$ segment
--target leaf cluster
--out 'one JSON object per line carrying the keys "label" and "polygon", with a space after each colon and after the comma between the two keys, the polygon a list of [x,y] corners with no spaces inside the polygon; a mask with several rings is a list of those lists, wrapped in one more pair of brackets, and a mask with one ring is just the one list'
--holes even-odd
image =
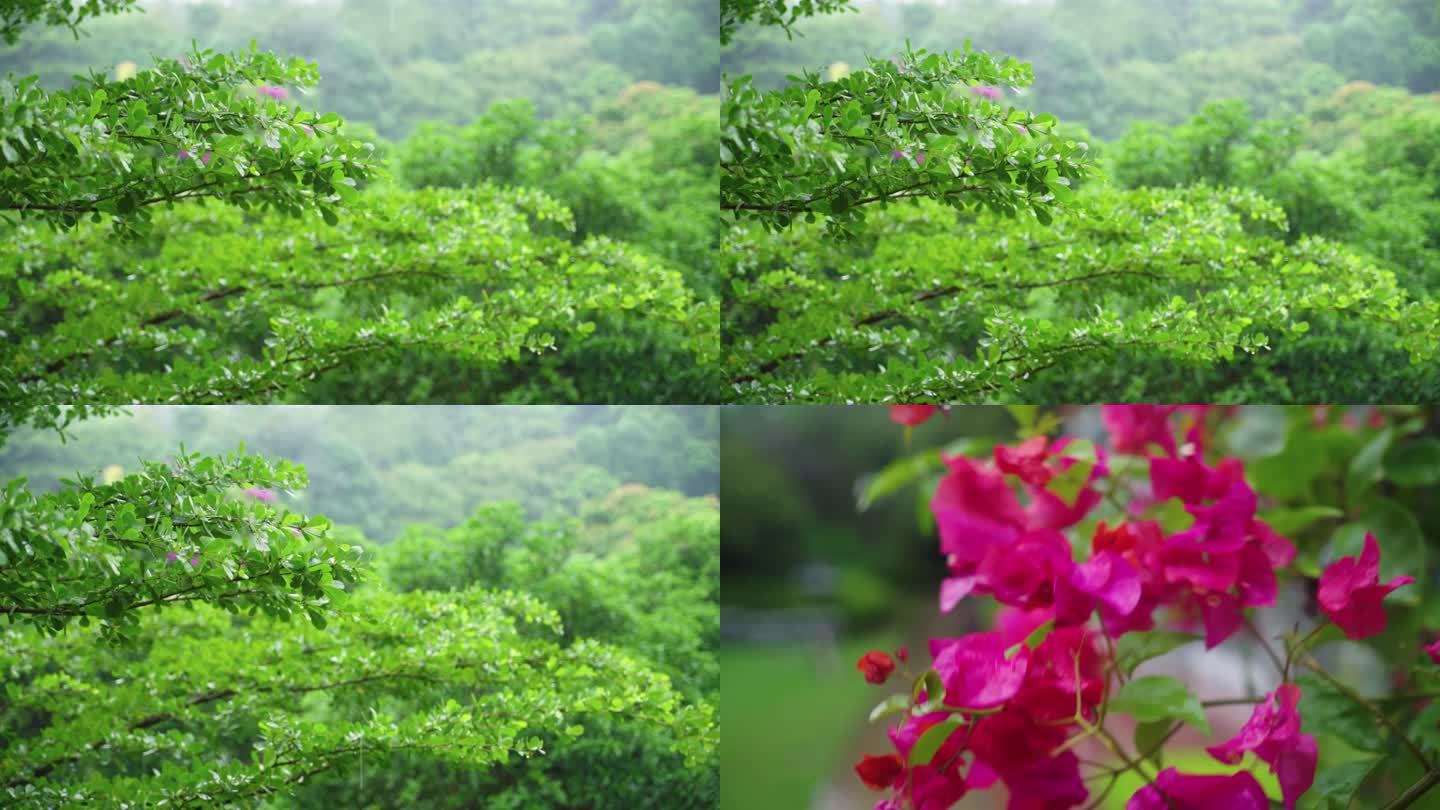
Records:
{"label": "leaf cluster", "polygon": [[721,112],[721,209],[774,230],[823,217],[832,235],[853,233],[864,224],[867,206],[920,197],[943,202],[959,210],[987,210],[1012,216],[1026,210],[1045,223],[1072,194],[1072,187],[1093,172],[1084,144],[1055,134],[1056,118],[992,100],[972,91],[973,86],[1020,88],[1032,81],[1030,66],[1009,57],[999,59],[968,48],[947,53],[907,49],[895,60],[871,59],[867,68],[828,80],[808,71],[780,90],[761,91],[747,75],[728,82]]}

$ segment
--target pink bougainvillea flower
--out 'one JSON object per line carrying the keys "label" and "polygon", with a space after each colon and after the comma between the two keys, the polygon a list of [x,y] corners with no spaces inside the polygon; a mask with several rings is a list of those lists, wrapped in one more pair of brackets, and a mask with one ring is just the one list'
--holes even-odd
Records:
{"label": "pink bougainvillea flower", "polygon": [[994,624],[995,630],[1000,633],[1008,646],[1012,646],[1026,639],[1033,631],[1054,618],[1053,608],[1022,609],[1002,604],[995,613]]}
{"label": "pink bougainvillea flower", "polygon": [[1218,593],[1213,592],[1195,596],[1199,603],[1205,631],[1205,648],[1212,649],[1222,643],[1244,624],[1244,613],[1239,601],[1236,597],[1228,593]]}
{"label": "pink bougainvillea flower", "polygon": [[1260,543],[1253,542],[1246,545],[1238,555],[1239,568],[1236,583],[1236,588],[1241,604],[1250,607],[1275,605],[1278,594],[1278,579],[1275,572],[1276,567]]}
{"label": "pink bougainvillea flower", "polygon": [[272,490],[265,488],[251,487],[244,490],[244,495],[253,499],[267,503],[272,503],[276,501],[276,493]]}
{"label": "pink bougainvillea flower", "polygon": [[1163,557],[1164,574],[1168,582],[1185,584],[1200,592],[1227,592],[1235,583],[1239,575],[1239,555],[1232,553],[1221,553],[1211,554],[1193,544],[1174,545],[1167,543]]}
{"label": "pink bougainvillea flower", "polygon": [[[1092,485],[1109,474],[1106,454],[1103,448],[1095,447],[1096,459],[1084,485],[1071,501],[1066,501],[1043,486],[1027,482],[1026,488],[1031,500],[1026,510],[1028,525],[1034,528],[1066,529],[1082,521],[1101,501],[1103,496]],[[1064,452],[1073,444],[1068,436],[1052,442],[1047,450],[1053,467],[1061,473],[1070,469],[1081,460]]]}
{"label": "pink bougainvillea flower", "polygon": [[1002,98],[1003,94],[1002,90],[998,87],[990,85],[975,85],[970,87],[971,92],[977,95],[990,100],[998,100]]}
{"label": "pink bougainvillea flower", "polygon": [[1183,774],[1172,767],[1159,772],[1154,785],[1147,785],[1135,793],[1126,805],[1126,810],[1215,810],[1220,807],[1229,810],[1265,810],[1270,806],[1267,797],[1258,781],[1246,770],[1228,776]]}
{"label": "pink bougainvillea flower", "polygon": [[1243,464],[1237,459],[1222,459],[1213,469],[1196,457],[1182,458],[1157,457],[1150,458],[1149,468],[1150,480],[1153,497],[1158,501],[1176,497],[1188,505],[1195,505],[1222,497],[1238,482],[1243,482]]}
{"label": "pink bougainvillea flower", "polygon": [[1142,582],[1136,569],[1120,555],[1112,552],[1104,552],[1071,569],[1067,579],[1056,582],[1056,624],[1080,624],[1086,622],[1096,606],[1108,614],[1118,617],[1128,616],[1138,605],[1142,594]]}
{"label": "pink bougainvillea flower", "polygon": [[[917,426],[927,421],[934,415],[938,406],[932,405],[890,405],[889,410],[889,418],[893,421],[908,427]],[[895,156],[904,156],[897,151]]]}
{"label": "pink bougainvillea flower", "polygon": [[262,84],[255,88],[257,93],[275,100],[285,100],[289,98],[288,90],[282,86],[266,84]]}
{"label": "pink bougainvillea flower", "polygon": [[967,792],[967,783],[955,767],[943,771],[939,768],[932,765],[920,765],[913,769],[910,787],[910,797],[913,810],[950,810]]}
{"label": "pink bougainvillea flower", "polygon": [[861,672],[869,683],[878,685],[886,682],[895,669],[895,663],[887,653],[879,650],[873,650],[863,654],[857,662],[856,669]]}
{"label": "pink bougainvillea flower", "polygon": [[942,580],[939,595],[941,612],[949,613],[961,601],[973,591],[978,581],[978,577],[973,574],[950,577]]}
{"label": "pink bougainvillea flower", "polygon": [[1172,457],[1178,456],[1178,448],[1175,442],[1170,417],[1181,406],[1165,405],[1103,405],[1101,411],[1102,421],[1111,438],[1111,445],[1117,452],[1138,455],[1144,455],[1152,444],[1157,445]]}
{"label": "pink bougainvillea flower", "polygon": [[[1044,723],[1024,708],[1008,705],[998,713],[984,716],[979,719],[969,741],[969,747],[979,761],[983,763],[1001,779],[1008,779],[1021,772],[1031,764],[1050,757],[1055,748],[1064,743],[1068,735],[1065,726],[1058,723]],[[972,779],[972,786],[979,787],[979,783]]]}
{"label": "pink bougainvillea flower", "polygon": [[[902,758],[908,760],[914,746],[918,740],[926,731],[950,717],[947,712],[935,712],[925,715],[908,717],[898,728],[894,727],[887,730],[889,738]],[[932,757],[931,762],[939,761],[944,762],[953,758],[960,750],[964,738],[963,734],[953,734],[944,741]]]}
{"label": "pink bougainvillea flower", "polygon": [[1023,533],[1026,522],[1025,514],[1016,496],[1001,474],[963,455],[944,458],[950,471],[940,482],[931,501],[931,509],[935,515],[942,553],[957,555],[961,562],[978,563],[987,553],[991,545],[1013,542]]}
{"label": "pink bougainvillea flower", "polygon": [[[182,149],[177,154],[177,159],[181,161],[191,160],[195,157],[193,153],[188,150]],[[199,157],[199,161],[204,165],[210,165],[214,154],[208,150]]]}
{"label": "pink bougainvillea flower", "polygon": [[1003,604],[1024,608],[1046,607],[1054,603],[1057,578],[1068,577],[1074,566],[1068,541],[1062,533],[1052,530],[1040,530],[1025,533],[1015,542],[988,554],[977,567],[975,574],[976,591],[989,594]]}
{"label": "pink bougainvillea flower", "polygon": [[872,790],[880,791],[892,788],[903,782],[905,775],[905,767],[900,755],[892,753],[887,755],[877,756],[866,754],[855,766],[855,771],[863,783]]}
{"label": "pink bougainvillea flower", "polygon": [[1042,724],[1062,725],[1075,718],[1077,703],[1086,717],[1094,718],[1104,692],[1105,660],[1100,654],[1093,634],[1085,626],[1055,628],[1034,650],[1022,688],[1009,705]]}
{"label": "pink bougainvillea flower", "polygon": [[1286,682],[1266,697],[1265,701],[1257,705],[1249,719],[1237,736],[1227,742],[1205,749],[1216,759],[1225,764],[1239,764],[1246,751],[1253,751],[1259,759],[1269,764],[1278,777],[1287,810],[1294,810],[1299,797],[1313,784],[1317,759],[1317,749],[1314,737],[1300,733],[1301,720],[1297,709],[1301,695],[1300,686]]}
{"label": "pink bougainvillea flower", "polygon": [[1001,472],[1015,476],[1029,485],[1044,487],[1053,477],[1056,472],[1046,465],[1049,440],[1045,435],[1032,437],[1013,447],[998,444],[994,449],[993,454],[996,466]]}
{"label": "pink bougainvillea flower", "polygon": [[1383,598],[1391,592],[1416,580],[1410,576],[1399,576],[1382,585],[1379,581],[1379,548],[1373,534],[1367,532],[1360,557],[1342,557],[1322,571],[1319,582],[1318,599],[1321,607],[1333,622],[1352,640],[1360,640],[1383,632],[1386,625],[1386,617],[1383,607]]}
{"label": "pink bougainvillea flower", "polygon": [[1112,529],[1102,521],[1098,524],[1092,539],[1092,557],[1110,553],[1118,555],[1127,561],[1137,573],[1141,586],[1140,597],[1134,610],[1123,616],[1102,611],[1102,618],[1107,629],[1116,636],[1134,630],[1148,630],[1154,626],[1154,611],[1160,604],[1174,600],[1178,587],[1166,579],[1164,535],[1158,523],[1152,520],[1125,522]]}
{"label": "pink bougainvillea flower", "polygon": [[[904,160],[910,157],[906,152],[896,149],[891,154],[892,160]],[[918,152],[914,155],[914,159],[917,164],[923,164],[926,159],[926,154],[923,150]],[[933,408],[935,406],[929,406]]]}
{"label": "pink bougainvillea flower", "polygon": [[1084,803],[1089,794],[1081,775],[1078,757],[1071,751],[1065,751],[1059,756],[1042,758],[1006,775],[1005,780],[1011,797],[1006,810],[1059,810],[1078,806]]}
{"label": "pink bougainvillea flower", "polygon": [[1440,664],[1440,639],[1437,639],[1436,641],[1422,648],[1434,663]]}
{"label": "pink bougainvillea flower", "polygon": [[1192,504],[1186,506],[1187,511],[1195,517],[1195,522],[1190,529],[1176,534],[1170,540],[1171,545],[1191,545],[1210,554],[1238,552],[1245,543],[1259,503],[1255,493],[1242,479],[1233,482],[1226,492],[1208,506]]}
{"label": "pink bougainvillea flower", "polygon": [[1005,655],[1007,646],[1001,634],[994,632],[982,632],[956,639],[932,639],[930,643],[934,666],[946,690],[944,703],[954,706],[973,709],[992,708],[1006,703],[1021,689],[1029,666],[1031,651],[1022,645],[1012,658]]}

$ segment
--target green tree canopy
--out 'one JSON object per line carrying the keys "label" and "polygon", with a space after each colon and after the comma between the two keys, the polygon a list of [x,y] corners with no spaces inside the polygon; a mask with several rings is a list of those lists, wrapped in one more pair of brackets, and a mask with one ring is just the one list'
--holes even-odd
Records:
{"label": "green tree canopy", "polygon": [[1077,197],[1077,209],[1047,225],[988,213],[966,223],[935,203],[895,209],[872,226],[873,237],[846,243],[827,239],[818,226],[798,226],[778,235],[753,227],[732,229],[725,254],[735,296],[724,317],[727,375],[737,399],[762,401],[860,399],[875,401],[969,401],[1008,395],[1035,376],[1087,356],[1097,358],[1122,349],[1141,350],[1185,364],[1207,365],[1266,348],[1273,339],[1304,334],[1310,315],[1329,313],[1367,319],[1391,329],[1417,359],[1434,355],[1440,310],[1433,301],[1408,297],[1392,272],[1340,246],[1310,237],[1291,244],[1273,234],[1285,228],[1284,213],[1252,191],[1196,186],[1178,190],[1119,191],[1096,186]]}
{"label": "green tree canopy", "polygon": [[810,72],[781,90],[760,91],[747,76],[729,82],[721,113],[721,209],[775,228],[823,217],[833,233],[846,234],[864,222],[867,206],[921,197],[941,201],[960,209],[984,208],[1010,214],[1027,211],[1046,223],[1073,185],[1091,173],[1085,144],[1055,135],[1056,118],[1000,103],[1002,88],[1020,88],[1032,81],[1029,65],[967,49],[948,54],[908,50],[896,60],[871,59],[868,68],[827,80]]}
{"label": "green tree canopy", "polygon": [[[596,237],[574,244],[562,236],[571,225],[569,212],[542,194],[482,186],[457,191],[378,189],[366,193],[365,205],[337,226],[273,216],[249,219],[236,211],[191,206],[158,217],[140,259],[133,244],[115,240],[96,227],[61,235],[26,226],[16,232],[17,250],[0,259],[0,298],[8,299],[12,320],[0,375],[0,395],[9,402],[8,423],[63,424],[65,406],[82,410],[129,402],[266,402],[302,391],[309,380],[397,349],[420,347],[476,369],[499,366],[593,333],[596,316],[618,313],[680,328],[697,362],[713,354],[714,305],[694,298],[679,273],[612,240]],[[471,399],[499,399],[504,392],[471,391]]]}
{"label": "green tree canopy", "polygon": [[[601,568],[552,528],[522,529],[515,510],[500,506],[480,513],[459,533],[458,543],[486,547],[496,538],[511,538],[514,567],[502,576],[481,566],[450,569],[450,582],[422,590],[393,563],[385,569],[399,590],[391,590],[360,559],[360,548],[331,538],[328,520],[299,515],[271,503],[270,488],[303,486],[302,469],[237,453],[224,459],[185,455],[107,484],[77,481],[53,495],[33,496],[15,481],[0,500],[0,616],[0,665],[7,671],[6,698],[0,709],[0,797],[17,809],[120,803],[193,807],[241,805],[302,794],[340,769],[363,780],[367,761],[384,785],[391,765],[418,758],[424,768],[528,780],[551,768],[528,769],[526,759],[562,757],[561,788],[605,755],[604,741],[646,741],[651,760],[676,784],[701,785],[712,768],[718,733],[711,696],[718,687],[713,651],[716,618],[718,510],[689,511],[638,535],[630,550]],[[708,548],[710,582],[673,554],[676,546]],[[636,587],[645,587],[655,612],[626,598]],[[579,739],[599,733],[602,747],[571,752]],[[402,558],[419,550],[404,542],[389,557]],[[645,629],[639,642],[624,637],[628,629]],[[607,606],[587,616],[583,602]]]}

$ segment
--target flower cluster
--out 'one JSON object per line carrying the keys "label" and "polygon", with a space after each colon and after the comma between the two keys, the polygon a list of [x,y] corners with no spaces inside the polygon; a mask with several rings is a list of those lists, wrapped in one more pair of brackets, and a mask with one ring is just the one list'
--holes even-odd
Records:
{"label": "flower cluster", "polygon": [[277,498],[276,493],[271,489],[259,487],[250,487],[243,490],[243,495],[250,498],[266,503],[275,503]]}
{"label": "flower cluster", "polygon": [[[1036,436],[1014,445],[995,447],[989,459],[951,456],[930,504],[948,570],[939,590],[939,608],[945,613],[967,598],[987,595],[1000,604],[996,630],[930,640],[932,668],[917,680],[912,695],[882,705],[905,713],[889,733],[894,752],[866,756],[855,768],[864,785],[887,793],[875,810],[947,810],[969,791],[1002,783],[1009,789],[1011,810],[1070,808],[1088,800],[1075,747],[1086,738],[1105,735],[1103,709],[1120,674],[1114,662],[1117,640],[1129,633],[1165,626],[1202,629],[1207,650],[1225,641],[1246,624],[1246,609],[1276,604],[1280,572],[1296,558],[1296,547],[1258,516],[1259,500],[1238,458],[1206,459],[1208,407],[1200,406],[1106,406],[1101,411],[1110,449],[1071,439]],[[1260,702],[1237,737],[1205,749],[1220,763],[1237,765],[1248,751],[1275,772],[1287,810],[1315,781],[1316,738],[1301,732],[1300,687],[1287,679],[1283,683]],[[1324,614],[1352,640],[1373,636],[1385,629],[1384,596],[1414,580],[1402,576],[1380,583],[1378,544],[1367,534],[1361,555],[1338,559],[1321,573],[1318,600]],[[1201,807],[1266,808],[1270,802],[1252,774],[1195,775],[1168,768],[1154,775],[1130,800],[1128,810]],[[884,684],[896,667],[889,654],[875,651],[856,664],[871,683]],[[933,417],[935,406],[891,406],[891,419],[910,428]],[[1108,496],[1124,521],[1113,527],[1091,515]],[[1111,480],[1110,471],[1120,457],[1144,475]],[[1082,524],[1089,542],[1071,539]],[[1426,650],[1440,662],[1440,642]]]}

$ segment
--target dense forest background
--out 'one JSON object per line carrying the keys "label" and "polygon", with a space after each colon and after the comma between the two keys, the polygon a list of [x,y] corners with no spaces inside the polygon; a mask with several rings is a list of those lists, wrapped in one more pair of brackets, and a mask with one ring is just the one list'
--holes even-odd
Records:
{"label": "dense forest background", "polygon": [[[959,217],[928,203],[877,210],[870,237],[836,248],[818,228],[796,227],[787,239],[762,239],[737,229],[735,276],[760,280],[789,268],[813,278],[842,263],[892,294],[915,274],[949,278],[948,257],[978,244],[961,262],[972,267],[1017,241],[1045,242],[1049,233],[1086,256],[1128,245],[1139,259],[1152,249],[1160,275],[1182,279],[1149,292],[1139,284],[1081,287],[1068,294],[1026,287],[927,316],[915,307],[872,327],[879,315],[792,336],[772,328],[774,342],[821,340],[827,373],[857,372],[843,385],[825,374],[779,379],[767,396],[824,386],[877,400],[887,391],[919,392],[944,386],[928,365],[971,354],[987,332],[1002,346],[1052,322],[1081,329],[1102,328],[1085,317],[1102,307],[1133,324],[1176,295],[1189,306],[1235,282],[1240,290],[1266,271],[1186,276],[1186,264],[1278,251],[1329,267],[1296,289],[1314,289],[1363,267],[1391,274],[1410,302],[1394,312],[1364,311],[1353,294],[1319,303],[1299,332],[1282,312],[1305,306],[1305,294],[1273,293],[1235,326],[1234,355],[1192,360],[1181,351],[1123,348],[1137,336],[1126,333],[1112,351],[1044,359],[1045,375],[1027,375],[1005,395],[1018,402],[1167,401],[1414,401],[1440,394],[1434,359],[1413,366],[1404,341],[1433,327],[1433,298],[1440,283],[1440,8],[1429,0],[1081,0],[901,2],[857,0],[838,13],[805,16],[791,27],[743,25],[720,57],[728,77],[751,75],[759,88],[778,88],[805,72],[835,80],[865,68],[867,59],[900,60],[907,46],[949,52],[966,44],[1033,65],[1032,86],[993,91],[999,105],[1058,116],[1063,136],[1085,144],[1100,173],[1083,183],[1078,207],[1088,213],[1065,219],[1068,234],[969,211]],[[777,293],[766,288],[730,316],[737,335],[749,335]],[[1247,212],[1224,194],[1204,189],[1251,191],[1277,205],[1285,220]],[[783,307],[791,322],[818,321],[815,289]],[[1058,254],[1034,262],[1039,287],[1066,264]],[[1233,229],[1196,213],[1215,203],[1238,214]],[[756,363],[731,374],[746,383],[773,367]],[[1198,246],[1167,268],[1171,241]],[[856,303],[836,293],[836,312],[855,311]],[[1033,270],[1013,254],[1010,275]]]}
{"label": "dense forest background", "polygon": [[369,539],[387,543],[412,524],[423,523],[449,528],[486,502],[514,502],[531,518],[578,515],[584,505],[607,495],[623,484],[638,484],[698,496],[718,492],[719,413],[703,407],[629,406],[499,406],[482,409],[440,406],[420,407],[308,406],[138,407],[130,415],[79,422],[70,429],[71,440],[62,444],[53,431],[22,430],[0,448],[0,478],[26,477],[32,487],[50,492],[75,475],[134,472],[146,460],[167,457],[183,443],[187,451],[217,454],[243,444],[247,451],[302,463],[311,475],[305,491],[276,494],[281,503],[298,510],[324,514],[339,525],[356,527]]}
{"label": "dense forest background", "polygon": [[1431,0],[1014,0],[1007,2],[956,0],[905,2],[858,0],[853,12],[806,19],[792,42],[779,28],[749,27],[723,55],[725,71],[751,73],[765,86],[779,86],[789,74],[839,63],[861,66],[867,56],[883,57],[901,50],[907,40],[915,47],[946,51],[970,39],[976,48],[1011,55],[1033,65],[1035,81],[1022,103],[1084,126],[1101,138],[1113,140],[1141,121],[1180,125],[1212,101],[1243,98],[1258,117],[1304,114],[1352,81],[1389,86],[1420,96],[1440,90],[1440,11]]}
{"label": "dense forest background", "polygon": [[[0,601],[25,605],[48,586],[28,576],[45,546],[26,488],[52,509],[80,489],[100,510],[126,501],[132,526],[138,505],[142,530],[57,559],[84,580],[87,562],[107,553],[144,590],[219,588],[212,604],[175,600],[165,610],[137,606],[119,638],[101,639],[89,616],[71,627],[37,628],[19,618],[0,625],[7,690],[0,702],[0,794],[15,807],[70,807],[75,785],[103,801],[226,803],[286,810],[342,806],[360,808],[713,807],[718,800],[719,598],[718,414],[714,409],[646,407],[150,407],[77,425],[66,440],[52,431],[21,431],[0,450],[0,469],[8,482],[0,508],[9,528],[0,556],[14,572],[0,583]],[[247,613],[229,583],[260,581],[264,562],[304,541],[299,527],[332,543],[301,554],[354,555],[359,582],[325,581],[330,598],[312,601],[308,620],[271,605]],[[285,469],[306,475],[283,486],[249,484],[270,465]],[[286,589],[313,600],[312,585],[297,581]],[[149,512],[164,498],[175,498],[164,517]],[[241,514],[250,528],[226,530],[226,521]],[[177,542],[172,528],[201,524]],[[196,485],[222,469],[219,487]],[[214,507],[203,521],[183,510]],[[102,535],[117,525],[91,516]],[[229,455],[240,442],[251,457]]]}
{"label": "dense forest background", "polygon": [[252,39],[265,49],[310,60],[321,67],[322,83],[305,99],[307,106],[333,111],[354,122],[369,123],[385,140],[401,140],[425,120],[463,125],[496,102],[526,98],[545,119],[596,111],[641,80],[710,95],[718,91],[718,5],[690,0],[593,0],[589,2],[490,0],[480,3],[457,0],[226,0],[146,0],[140,12],[96,18],[86,23],[78,43],[68,29],[35,26],[15,45],[0,52],[0,72],[37,73],[45,84],[58,87],[75,74],[142,68],[154,57],[186,52],[193,41],[213,50],[242,50]]}
{"label": "dense forest background", "polygon": [[[66,355],[36,363],[51,378],[62,372],[91,379],[110,369],[144,376],[164,369],[117,337],[127,325],[198,366],[228,358],[284,358],[291,312],[319,334],[340,330],[342,345],[364,349],[364,363],[351,355],[278,372],[266,400],[301,402],[488,403],[713,402],[713,374],[702,360],[713,350],[717,287],[713,268],[717,237],[715,111],[719,78],[716,5],[698,0],[599,0],[587,3],[433,0],[257,0],[241,2],[145,0],[126,12],[88,18],[78,27],[29,25],[15,43],[0,47],[0,76],[35,76],[52,92],[94,73],[113,82],[145,74],[159,60],[186,60],[193,47],[231,53],[250,47],[315,63],[321,78],[313,88],[262,83],[241,93],[269,104],[267,115],[299,110],[342,115],[344,144],[369,155],[375,176],[336,190],[352,217],[281,216],[190,202],[160,213],[132,238],[116,243],[108,226],[84,223],[64,237],[20,226],[0,272],[21,335],[97,328],[59,302],[43,300],[48,286],[72,286],[78,269],[116,297],[106,315],[114,358]],[[270,269],[287,272],[269,288],[257,283],[236,299],[232,282]],[[169,400],[130,379],[112,400]],[[484,325],[456,324],[447,307],[467,311],[484,309]],[[203,177],[232,164],[211,164],[208,150],[195,168]],[[356,246],[379,267],[371,272],[350,256]],[[129,267],[154,260],[157,269],[131,278]],[[252,392],[203,401],[260,401]],[[22,380],[36,377],[19,358],[11,362]],[[295,242],[317,244],[314,254],[295,256]],[[162,158],[154,168],[164,177],[177,170]],[[455,266],[430,267],[436,256],[449,257]]]}

